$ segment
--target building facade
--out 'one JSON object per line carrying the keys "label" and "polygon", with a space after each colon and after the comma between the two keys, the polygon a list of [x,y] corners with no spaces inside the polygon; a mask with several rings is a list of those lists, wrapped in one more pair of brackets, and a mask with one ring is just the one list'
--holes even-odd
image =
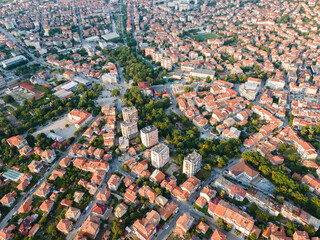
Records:
{"label": "building facade", "polygon": [[162,143],[152,148],[151,153],[151,163],[154,167],[159,168],[163,167],[168,161],[169,163],[169,147]]}
{"label": "building facade", "polygon": [[124,137],[128,139],[132,139],[133,138],[138,134],[138,130],[137,121],[125,121],[121,123],[121,129],[123,137]]}
{"label": "building facade", "polygon": [[124,107],[123,109],[122,107],[122,112],[123,120],[126,121],[138,121],[138,113],[136,108],[134,107]]}
{"label": "building facade", "polygon": [[194,152],[185,157],[184,161],[183,162],[183,173],[184,173],[189,177],[193,176],[194,175],[201,169],[201,165],[202,157],[200,154],[195,151]]}
{"label": "building facade", "polygon": [[151,125],[152,126],[148,126],[140,130],[141,140],[143,145],[148,148],[153,146],[157,144],[158,144],[158,130],[155,126]]}

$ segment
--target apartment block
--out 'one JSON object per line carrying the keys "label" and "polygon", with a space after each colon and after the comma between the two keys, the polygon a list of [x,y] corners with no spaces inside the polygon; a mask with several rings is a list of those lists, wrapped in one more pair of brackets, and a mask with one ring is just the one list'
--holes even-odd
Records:
{"label": "apartment block", "polygon": [[194,152],[185,157],[184,161],[183,162],[183,173],[184,173],[189,177],[193,176],[194,175],[201,169],[201,165],[202,157],[200,154],[195,151]]}
{"label": "apartment block", "polygon": [[163,167],[168,161],[169,163],[169,147],[162,143],[152,148],[151,153],[151,163],[154,167],[159,168]]}
{"label": "apartment block", "polygon": [[143,145],[148,148],[153,146],[157,144],[158,144],[158,130],[155,126],[151,125],[152,126],[148,126],[140,130],[141,140]]}

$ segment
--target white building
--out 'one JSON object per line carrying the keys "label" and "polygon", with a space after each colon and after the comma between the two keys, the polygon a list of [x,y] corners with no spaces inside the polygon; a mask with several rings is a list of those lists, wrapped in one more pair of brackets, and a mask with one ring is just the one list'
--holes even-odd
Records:
{"label": "white building", "polygon": [[27,61],[27,60],[24,56],[20,55],[9,59],[7,59],[1,62],[1,63],[4,69],[5,68],[10,67],[10,66],[18,63],[23,61]]}
{"label": "white building", "polygon": [[105,73],[102,77],[102,81],[105,83],[117,83],[118,81],[118,75],[116,74],[109,73]]}
{"label": "white building", "polygon": [[256,96],[260,89],[261,84],[261,80],[260,79],[248,78],[248,80],[246,83],[242,83],[239,88],[240,94],[242,96],[248,99],[249,100],[254,100]]}
{"label": "white building", "polygon": [[185,157],[184,161],[183,162],[183,173],[184,173],[189,177],[190,177],[196,174],[201,168],[202,156],[198,153],[195,150],[194,152]]}
{"label": "white building", "polygon": [[140,130],[140,134],[142,143],[144,146],[148,148],[153,146],[157,144],[158,144],[158,130],[155,126],[151,125],[152,126],[148,126]]}
{"label": "white building", "polygon": [[154,167],[159,168],[163,167],[168,161],[169,163],[169,148],[165,144],[161,143],[156,146],[152,148],[151,153],[151,163]]}
{"label": "white building", "polygon": [[285,81],[283,80],[277,79],[273,79],[271,78],[266,81],[266,85],[265,86],[270,88],[272,89],[276,89],[276,90],[280,89],[284,89],[285,83]]}

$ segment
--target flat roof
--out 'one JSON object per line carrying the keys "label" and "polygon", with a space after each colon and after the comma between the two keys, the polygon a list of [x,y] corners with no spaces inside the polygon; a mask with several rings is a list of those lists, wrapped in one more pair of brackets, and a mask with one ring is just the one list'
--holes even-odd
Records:
{"label": "flat roof", "polygon": [[21,173],[12,169],[8,169],[7,172],[5,172],[2,176],[7,179],[17,182],[21,177],[24,174],[22,173]]}
{"label": "flat roof", "polygon": [[120,37],[119,36],[119,34],[115,32],[112,32],[104,35],[102,35],[102,38],[106,40],[110,40],[116,38]]}

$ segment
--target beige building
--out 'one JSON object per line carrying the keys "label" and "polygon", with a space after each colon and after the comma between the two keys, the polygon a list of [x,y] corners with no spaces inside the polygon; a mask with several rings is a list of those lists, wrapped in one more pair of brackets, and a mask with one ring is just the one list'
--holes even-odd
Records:
{"label": "beige building", "polygon": [[151,153],[151,163],[154,167],[159,168],[163,167],[168,161],[169,163],[169,147],[162,143],[152,148]]}
{"label": "beige building", "polygon": [[153,146],[157,144],[158,144],[158,130],[155,126],[151,125],[152,126],[148,126],[140,130],[140,134],[142,143],[144,146],[148,148]]}
{"label": "beige building", "polygon": [[124,107],[123,109],[122,107],[122,112],[123,120],[126,121],[138,121],[138,113],[136,108],[134,107]]}
{"label": "beige building", "polygon": [[189,177],[193,176],[194,175],[200,170],[201,166],[202,156],[198,153],[195,150],[194,152],[185,157],[184,161],[183,162],[183,173],[184,173]]}
{"label": "beige building", "polygon": [[132,139],[133,138],[138,134],[138,130],[137,121],[125,121],[121,123],[121,129],[123,137],[124,137],[128,139]]}

